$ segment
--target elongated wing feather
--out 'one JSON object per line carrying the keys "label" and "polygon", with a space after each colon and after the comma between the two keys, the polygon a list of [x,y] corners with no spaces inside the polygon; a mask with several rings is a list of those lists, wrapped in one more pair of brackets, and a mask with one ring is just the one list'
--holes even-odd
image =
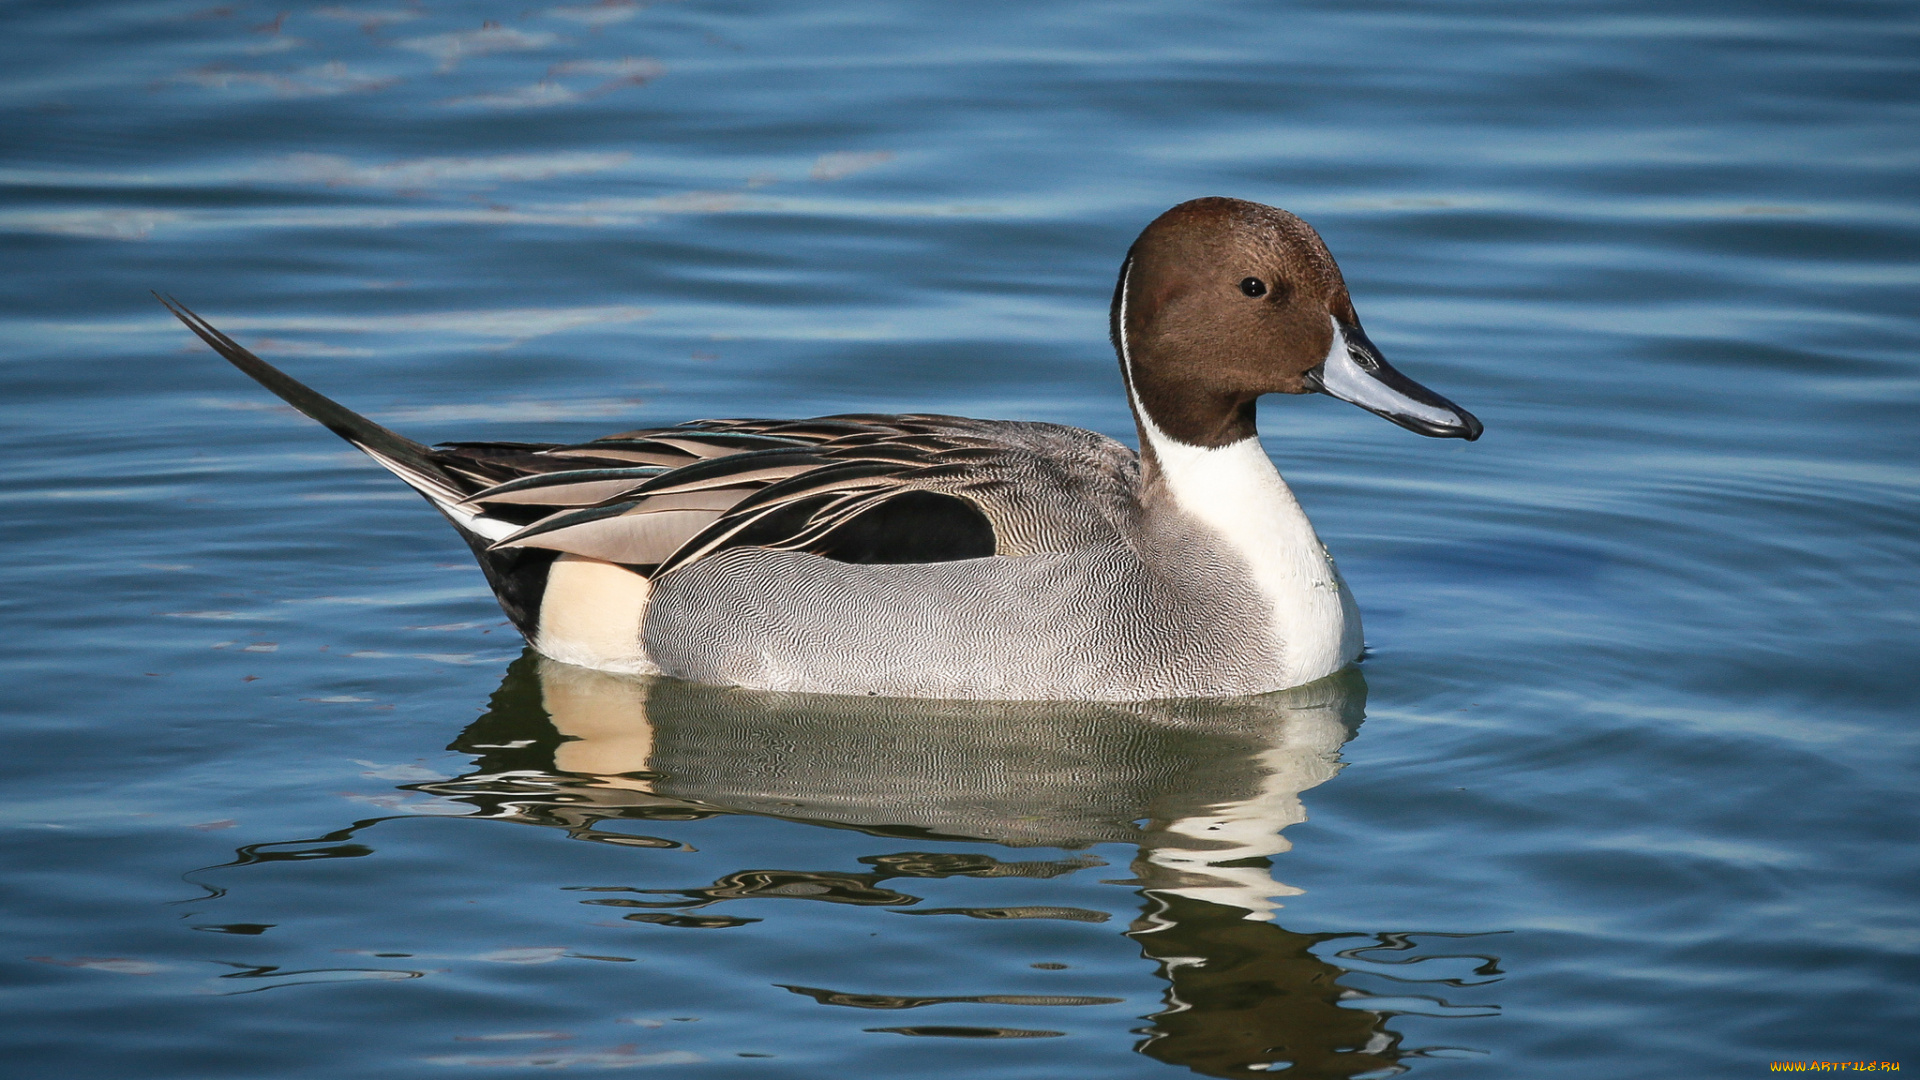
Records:
{"label": "elongated wing feather", "polygon": [[466,502],[490,505],[505,504],[556,506],[591,506],[617,501],[637,487],[667,471],[663,466],[613,469],[572,470],[526,476],[495,485],[469,497]]}
{"label": "elongated wing feather", "polygon": [[769,484],[748,495],[731,508],[736,513],[764,504],[792,501],[830,492],[848,493],[870,488],[889,486],[902,482],[899,477],[910,474],[895,463],[886,462],[851,461],[827,465]]}
{"label": "elongated wing feather", "polygon": [[662,562],[722,514],[719,510],[682,509],[647,512],[631,503],[610,507],[555,514],[497,542],[493,549],[523,547],[546,548],[630,566],[651,566]]}
{"label": "elongated wing feather", "polygon": [[829,463],[830,459],[824,458],[812,449],[783,449],[744,452],[717,459],[707,459],[675,470],[650,481],[637,491],[636,495],[700,489],[704,487],[733,486],[748,480],[765,480],[782,479]]}
{"label": "elongated wing feather", "polygon": [[555,448],[546,452],[547,456],[558,459],[566,459],[570,467],[576,468],[587,462],[618,463],[641,465],[654,465],[677,468],[701,459],[680,449],[648,441],[604,446],[592,444]]}
{"label": "elongated wing feather", "polygon": [[764,435],[721,432],[676,431],[657,434],[651,437],[650,441],[678,448],[701,458],[717,458],[748,451],[779,448],[783,446],[811,446],[809,441],[772,437]]}

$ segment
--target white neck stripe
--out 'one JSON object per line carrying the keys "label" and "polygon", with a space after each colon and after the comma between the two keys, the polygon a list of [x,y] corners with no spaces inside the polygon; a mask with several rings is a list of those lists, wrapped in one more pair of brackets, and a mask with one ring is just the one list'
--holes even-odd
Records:
{"label": "white neck stripe", "polygon": [[1179,447],[1188,450],[1200,450],[1205,448],[1176,439],[1164,432],[1146,409],[1138,391],[1131,355],[1127,323],[1127,313],[1133,260],[1130,256],[1122,268],[1116,334],[1123,366],[1123,373],[1130,402],[1152,450],[1165,469],[1168,458],[1163,448]]}
{"label": "white neck stripe", "polygon": [[1121,356],[1124,377],[1130,400],[1138,417],[1150,424],[1136,390],[1128,336],[1127,315],[1133,257],[1129,256],[1122,268],[1119,292],[1118,313],[1116,323],[1116,338]]}

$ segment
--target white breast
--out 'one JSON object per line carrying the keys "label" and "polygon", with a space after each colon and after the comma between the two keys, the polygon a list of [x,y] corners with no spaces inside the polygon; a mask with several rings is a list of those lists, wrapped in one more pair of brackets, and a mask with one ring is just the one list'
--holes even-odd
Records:
{"label": "white breast", "polygon": [[1335,672],[1359,656],[1362,638],[1358,610],[1330,555],[1294,496],[1255,437],[1214,449],[1179,442],[1159,430],[1143,412],[1143,426],[1169,489],[1181,508],[1211,529],[1246,562],[1253,582],[1272,607],[1271,629],[1285,668],[1283,686],[1299,685]]}

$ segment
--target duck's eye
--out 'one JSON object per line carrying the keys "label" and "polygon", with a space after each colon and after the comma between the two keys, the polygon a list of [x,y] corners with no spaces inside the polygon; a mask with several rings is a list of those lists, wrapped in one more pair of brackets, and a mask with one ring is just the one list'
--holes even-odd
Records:
{"label": "duck's eye", "polygon": [[1241,291],[1248,297],[1259,297],[1267,293],[1267,285],[1257,277],[1249,277],[1242,280],[1239,286]]}

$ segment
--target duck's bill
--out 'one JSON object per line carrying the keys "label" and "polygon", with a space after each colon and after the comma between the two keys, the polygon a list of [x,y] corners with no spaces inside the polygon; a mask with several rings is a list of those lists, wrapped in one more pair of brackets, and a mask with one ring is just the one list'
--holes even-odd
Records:
{"label": "duck's bill", "polygon": [[1336,324],[1334,343],[1325,362],[1307,373],[1307,382],[1312,388],[1358,406],[1417,433],[1431,437],[1476,440],[1484,430],[1481,422],[1467,411],[1402,374],[1388,364],[1358,326]]}

